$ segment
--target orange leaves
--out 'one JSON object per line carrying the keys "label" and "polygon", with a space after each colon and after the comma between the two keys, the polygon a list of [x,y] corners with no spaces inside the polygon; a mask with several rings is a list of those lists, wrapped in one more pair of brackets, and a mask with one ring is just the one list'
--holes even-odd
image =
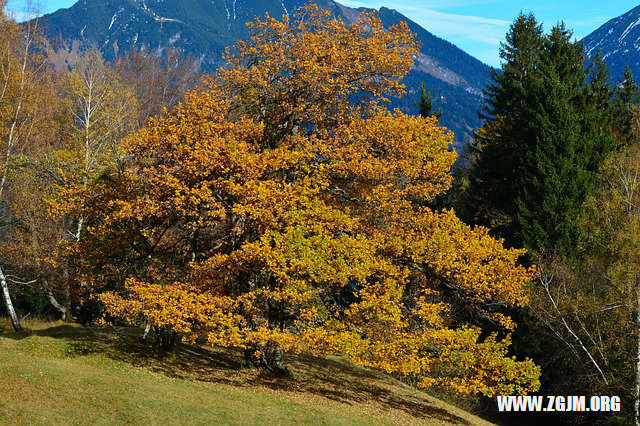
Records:
{"label": "orange leaves", "polygon": [[236,345],[241,343],[239,335],[242,319],[233,313],[235,303],[230,298],[215,296],[205,293],[197,293],[178,283],[166,286],[144,283],[132,278],[127,280],[126,288],[130,295],[129,300],[123,300],[111,293],[105,293],[100,297],[111,315],[131,320],[137,315],[143,315],[150,326],[170,326],[174,331],[191,334],[196,336],[205,331],[215,336],[216,344]]}
{"label": "orange leaves", "polygon": [[535,277],[535,270],[518,266],[517,261],[524,251],[503,248],[502,242],[489,236],[487,229],[479,227],[471,228],[460,221],[452,211],[433,212],[430,208],[420,208],[410,214],[406,211],[400,211],[388,218],[389,232],[382,250],[421,274],[427,281],[427,285],[441,286],[455,293],[467,307],[481,308],[485,304],[515,307],[526,304],[526,285]]}
{"label": "orange leaves", "polygon": [[[130,163],[119,178],[98,185],[84,202],[84,209],[94,209],[82,255],[88,271],[105,282],[96,289],[112,288],[124,297],[101,296],[110,313],[130,319],[133,311],[154,325],[171,328],[193,337],[206,335],[211,344],[234,345],[258,350],[262,347],[344,353],[360,363],[414,378],[424,385],[447,386],[460,392],[493,394],[505,390],[523,392],[537,388],[536,370],[529,361],[517,362],[505,356],[509,340],[480,339],[480,330],[471,326],[488,320],[511,330],[514,324],[499,308],[525,303],[525,285],[534,273],[516,265],[521,252],[506,249],[483,229],[469,229],[449,211],[437,213],[425,206],[451,185],[450,169],[457,154],[448,150],[453,137],[434,120],[412,117],[380,107],[384,95],[400,92],[399,78],[409,70],[416,47],[405,25],[385,31],[377,16],[366,14],[349,26],[310,6],[290,20],[256,22],[254,39],[241,43],[226,67],[209,80],[208,90],[194,92],[167,117],[151,120],[149,128],[130,136],[125,146]],[[353,104],[355,94],[366,94],[366,100]]]}
{"label": "orange leaves", "polygon": [[495,335],[490,336],[479,344],[480,329],[464,328],[456,330],[438,330],[431,335],[433,357],[429,369],[434,373],[421,384],[446,386],[462,394],[482,394],[486,396],[525,394],[533,390],[537,390],[540,385],[539,379],[540,369],[530,360],[519,362],[507,356],[510,339],[497,340]]}
{"label": "orange leaves", "polygon": [[357,22],[347,25],[340,19],[332,18],[328,11],[320,11],[314,6],[307,6],[294,15],[293,19],[286,18],[281,22],[271,18],[253,23],[251,41],[239,43],[235,52],[228,55],[228,66],[208,82],[210,87],[235,100],[247,115],[266,125],[265,143],[270,143],[277,138],[298,128],[317,125],[323,127],[346,121],[356,111],[350,102],[356,94],[361,101],[360,105],[367,110],[381,102],[383,96],[395,96],[404,92],[399,80],[411,69],[417,47],[406,24],[385,30],[379,18],[372,14],[363,14]]}
{"label": "orange leaves", "polygon": [[331,172],[340,178],[347,179],[354,185],[359,184],[373,191],[379,189],[392,192],[394,197],[400,196],[405,199],[431,201],[439,194],[447,190],[452,182],[450,170],[456,158],[456,153],[446,151],[453,141],[453,136],[444,129],[437,126],[435,119],[426,120],[419,117],[410,117],[396,110],[394,116],[388,112],[380,112],[368,119],[357,118],[339,131],[326,148],[334,154],[326,154],[336,161],[331,168]]}

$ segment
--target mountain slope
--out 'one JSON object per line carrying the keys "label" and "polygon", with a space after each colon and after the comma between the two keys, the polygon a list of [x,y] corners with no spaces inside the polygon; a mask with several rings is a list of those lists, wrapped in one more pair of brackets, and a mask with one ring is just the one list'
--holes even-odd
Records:
{"label": "mountain slope", "polygon": [[[276,17],[293,12],[309,0],[81,0],[74,5],[43,17],[45,31],[56,49],[71,51],[78,48],[79,42],[99,47],[107,59],[111,59],[120,52],[128,50],[131,45],[144,45],[156,49],[174,47],[201,59],[205,70],[211,71],[221,64],[222,53],[226,47],[247,36],[246,22],[267,14]],[[396,11],[382,7],[378,13],[387,27],[405,20],[422,43],[421,54],[416,60],[416,66],[406,80],[408,95],[403,99],[395,101],[393,105],[409,113],[416,113],[417,109],[413,103],[418,97],[420,84],[424,81],[434,97],[434,106],[444,109],[442,123],[456,133],[458,143],[464,142],[481,123],[477,111],[482,100],[481,90],[489,80],[489,67],[451,44],[437,37]],[[348,21],[354,21],[363,10],[346,7],[332,0],[317,0],[319,6]]]}
{"label": "mountain slope", "polygon": [[601,50],[607,62],[611,68],[613,78],[617,80],[623,72],[626,65],[629,64],[635,76],[640,76],[640,5],[626,13],[609,21],[600,27],[584,39],[585,49],[586,53],[590,56],[594,55],[597,50]]}
{"label": "mountain slope", "polygon": [[407,22],[411,31],[415,33],[422,44],[421,54],[416,60],[416,64],[404,81],[407,87],[407,96],[393,104],[408,113],[418,113],[414,103],[419,96],[420,84],[424,82],[434,98],[434,108],[441,107],[444,113],[440,122],[456,134],[458,148],[471,139],[473,131],[480,127],[482,123],[478,116],[478,112],[483,100],[482,90],[490,80],[490,67],[466,53],[452,44],[435,36],[397,11],[382,7],[379,14],[386,27],[403,21]]}

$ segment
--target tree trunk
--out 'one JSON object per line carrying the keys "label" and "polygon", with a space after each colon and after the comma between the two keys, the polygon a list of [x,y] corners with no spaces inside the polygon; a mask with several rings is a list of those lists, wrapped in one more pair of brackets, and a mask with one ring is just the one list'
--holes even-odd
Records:
{"label": "tree trunk", "polygon": [[23,330],[18,317],[16,313],[11,299],[7,282],[3,271],[0,266],[0,285],[2,289],[3,296],[7,312],[11,320],[13,327],[16,332],[20,332]]}
{"label": "tree trunk", "polygon": [[284,352],[277,344],[269,343],[261,347],[253,347],[245,349],[244,353],[246,361],[257,368],[260,368],[278,376],[287,377],[291,375],[291,373],[287,367],[284,358]]}
{"label": "tree trunk", "polygon": [[175,346],[177,336],[176,332],[171,330],[158,327],[154,327],[156,335],[156,340],[163,350],[169,352],[173,350]]}
{"label": "tree trunk", "polygon": [[600,366],[594,357],[580,338],[573,330],[558,307],[556,302],[549,289],[550,284],[553,278],[546,277],[542,273],[538,278],[540,281],[559,318],[564,326],[564,327],[575,340],[586,354],[591,362],[597,370],[606,386],[609,386],[609,382]]}
{"label": "tree trunk", "polygon": [[45,285],[45,289],[47,296],[48,299],[54,308],[59,311],[62,315],[62,319],[65,323],[67,320],[68,308],[67,308],[59,303],[55,297],[49,285],[45,282],[44,287]]}
{"label": "tree trunk", "polygon": [[143,340],[146,340],[151,330],[151,326],[147,323],[145,327],[144,335],[143,336]]}

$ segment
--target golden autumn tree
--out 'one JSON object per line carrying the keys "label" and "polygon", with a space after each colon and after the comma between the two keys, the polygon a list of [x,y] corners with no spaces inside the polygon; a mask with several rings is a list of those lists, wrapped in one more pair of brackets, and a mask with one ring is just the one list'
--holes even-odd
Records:
{"label": "golden autumn tree", "polygon": [[53,111],[51,96],[53,92],[51,79],[47,72],[46,59],[42,53],[44,46],[44,41],[36,11],[28,10],[34,19],[20,25],[4,12],[6,1],[0,0],[0,227],[2,231],[3,243],[0,248],[0,288],[4,305],[15,330],[19,332],[22,328],[10,294],[10,286],[22,285],[23,279],[19,275],[22,271],[13,261],[13,255],[16,251],[27,252],[27,247],[10,238],[23,224],[23,206],[18,202],[24,181],[21,171],[28,159],[41,153],[46,142],[47,128],[50,127]]}
{"label": "golden autumn tree", "polygon": [[193,92],[174,111],[129,137],[122,149],[128,165],[112,170],[86,187],[80,187],[66,198],[78,217],[94,218],[86,224],[85,237],[68,252],[81,263],[84,287],[98,295],[110,316],[153,326],[166,346],[180,333],[188,340],[206,336],[210,344],[243,347],[250,362],[276,373],[285,373],[284,352],[341,353],[350,356],[355,362],[410,378],[423,387],[443,386],[461,393],[490,395],[524,393],[538,389],[539,370],[530,360],[518,361],[508,355],[510,331],[516,326],[502,309],[526,303],[525,286],[535,273],[517,265],[521,251],[506,249],[482,228],[470,229],[450,211],[435,212],[426,206],[451,185],[450,169],[457,155],[448,150],[453,136],[433,120],[387,111],[386,98],[404,93],[399,81],[411,68],[418,48],[406,24],[385,29],[376,15],[366,13],[349,25],[310,4],[292,16],[253,22],[251,39],[228,54],[228,64],[207,80],[205,89]]}

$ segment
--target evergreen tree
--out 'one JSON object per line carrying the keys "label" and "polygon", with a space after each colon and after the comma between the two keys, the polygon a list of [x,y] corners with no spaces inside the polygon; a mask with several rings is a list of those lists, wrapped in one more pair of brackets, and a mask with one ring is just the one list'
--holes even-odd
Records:
{"label": "evergreen tree", "polygon": [[628,108],[638,104],[640,96],[640,89],[629,66],[627,65],[620,80],[619,85],[616,89],[615,93],[616,101]]}
{"label": "evergreen tree", "polygon": [[515,198],[517,193],[514,176],[518,176],[519,160],[526,135],[521,133],[522,127],[524,106],[527,102],[526,81],[531,76],[538,65],[543,46],[543,30],[533,14],[520,14],[512,25],[500,50],[500,56],[503,62],[502,70],[492,70],[493,83],[484,90],[486,104],[480,116],[485,119],[485,126],[478,132],[471,148],[473,160],[473,164],[469,171],[468,184],[458,200],[457,211],[466,221],[491,227],[496,234],[506,239],[508,244],[515,245],[513,240],[516,210]]}
{"label": "evergreen tree", "polygon": [[527,248],[534,251],[543,248],[550,248],[566,253],[573,252],[577,238],[576,219],[586,191],[588,179],[585,166],[590,160],[588,142],[582,131],[581,107],[584,102],[586,73],[582,66],[584,60],[582,44],[571,41],[572,33],[565,28],[564,24],[558,24],[545,40],[542,59],[536,72],[536,77],[528,80],[529,98],[525,111],[528,119],[522,123],[525,131],[529,137],[523,147],[521,174],[516,176],[517,194],[516,199],[518,228],[516,236],[518,241]]}
{"label": "evergreen tree", "polygon": [[419,113],[422,118],[433,117],[440,119],[442,115],[442,111],[439,107],[434,111],[432,113],[433,103],[431,93],[426,91],[426,87],[425,83],[421,83],[421,97],[419,102],[415,102],[415,104],[419,109]]}
{"label": "evergreen tree", "polygon": [[571,32],[561,22],[546,37],[533,15],[520,15],[513,24],[501,50],[502,70],[494,72],[493,83],[486,89],[487,105],[483,112],[485,126],[476,134],[477,157],[469,172],[470,182],[461,202],[463,218],[492,227],[512,246],[523,246],[535,252],[543,248],[571,255],[576,252],[577,230],[576,217],[601,162],[616,144],[612,135],[613,109],[609,70],[601,55],[597,55],[586,70],[583,44],[575,41]]}
{"label": "evergreen tree", "polygon": [[622,143],[629,143],[632,134],[631,127],[632,118],[634,110],[640,102],[640,88],[636,82],[629,66],[627,65],[616,89],[614,95],[614,108],[619,132]]}
{"label": "evergreen tree", "polygon": [[590,160],[586,165],[588,172],[592,174],[597,173],[600,165],[606,157],[619,143],[614,136],[616,125],[616,112],[614,106],[614,93],[611,83],[611,72],[600,51],[598,50],[592,60],[588,70],[588,80],[589,84],[585,86],[586,93],[582,107],[584,132],[586,139],[584,156]]}
{"label": "evergreen tree", "polygon": [[593,103],[597,108],[609,110],[611,107],[612,102],[611,73],[609,68],[602,55],[602,51],[598,50],[592,60],[588,70],[590,74],[589,85],[590,92],[592,96]]}
{"label": "evergreen tree", "polygon": [[542,26],[533,14],[521,14],[515,20],[506,36],[506,43],[502,43],[499,54],[503,64],[501,70],[491,69],[491,75],[493,82],[483,91],[486,99],[486,104],[483,108],[481,116],[491,122],[495,122],[499,118],[520,110],[525,104],[525,83],[537,67],[542,52],[544,36]]}

